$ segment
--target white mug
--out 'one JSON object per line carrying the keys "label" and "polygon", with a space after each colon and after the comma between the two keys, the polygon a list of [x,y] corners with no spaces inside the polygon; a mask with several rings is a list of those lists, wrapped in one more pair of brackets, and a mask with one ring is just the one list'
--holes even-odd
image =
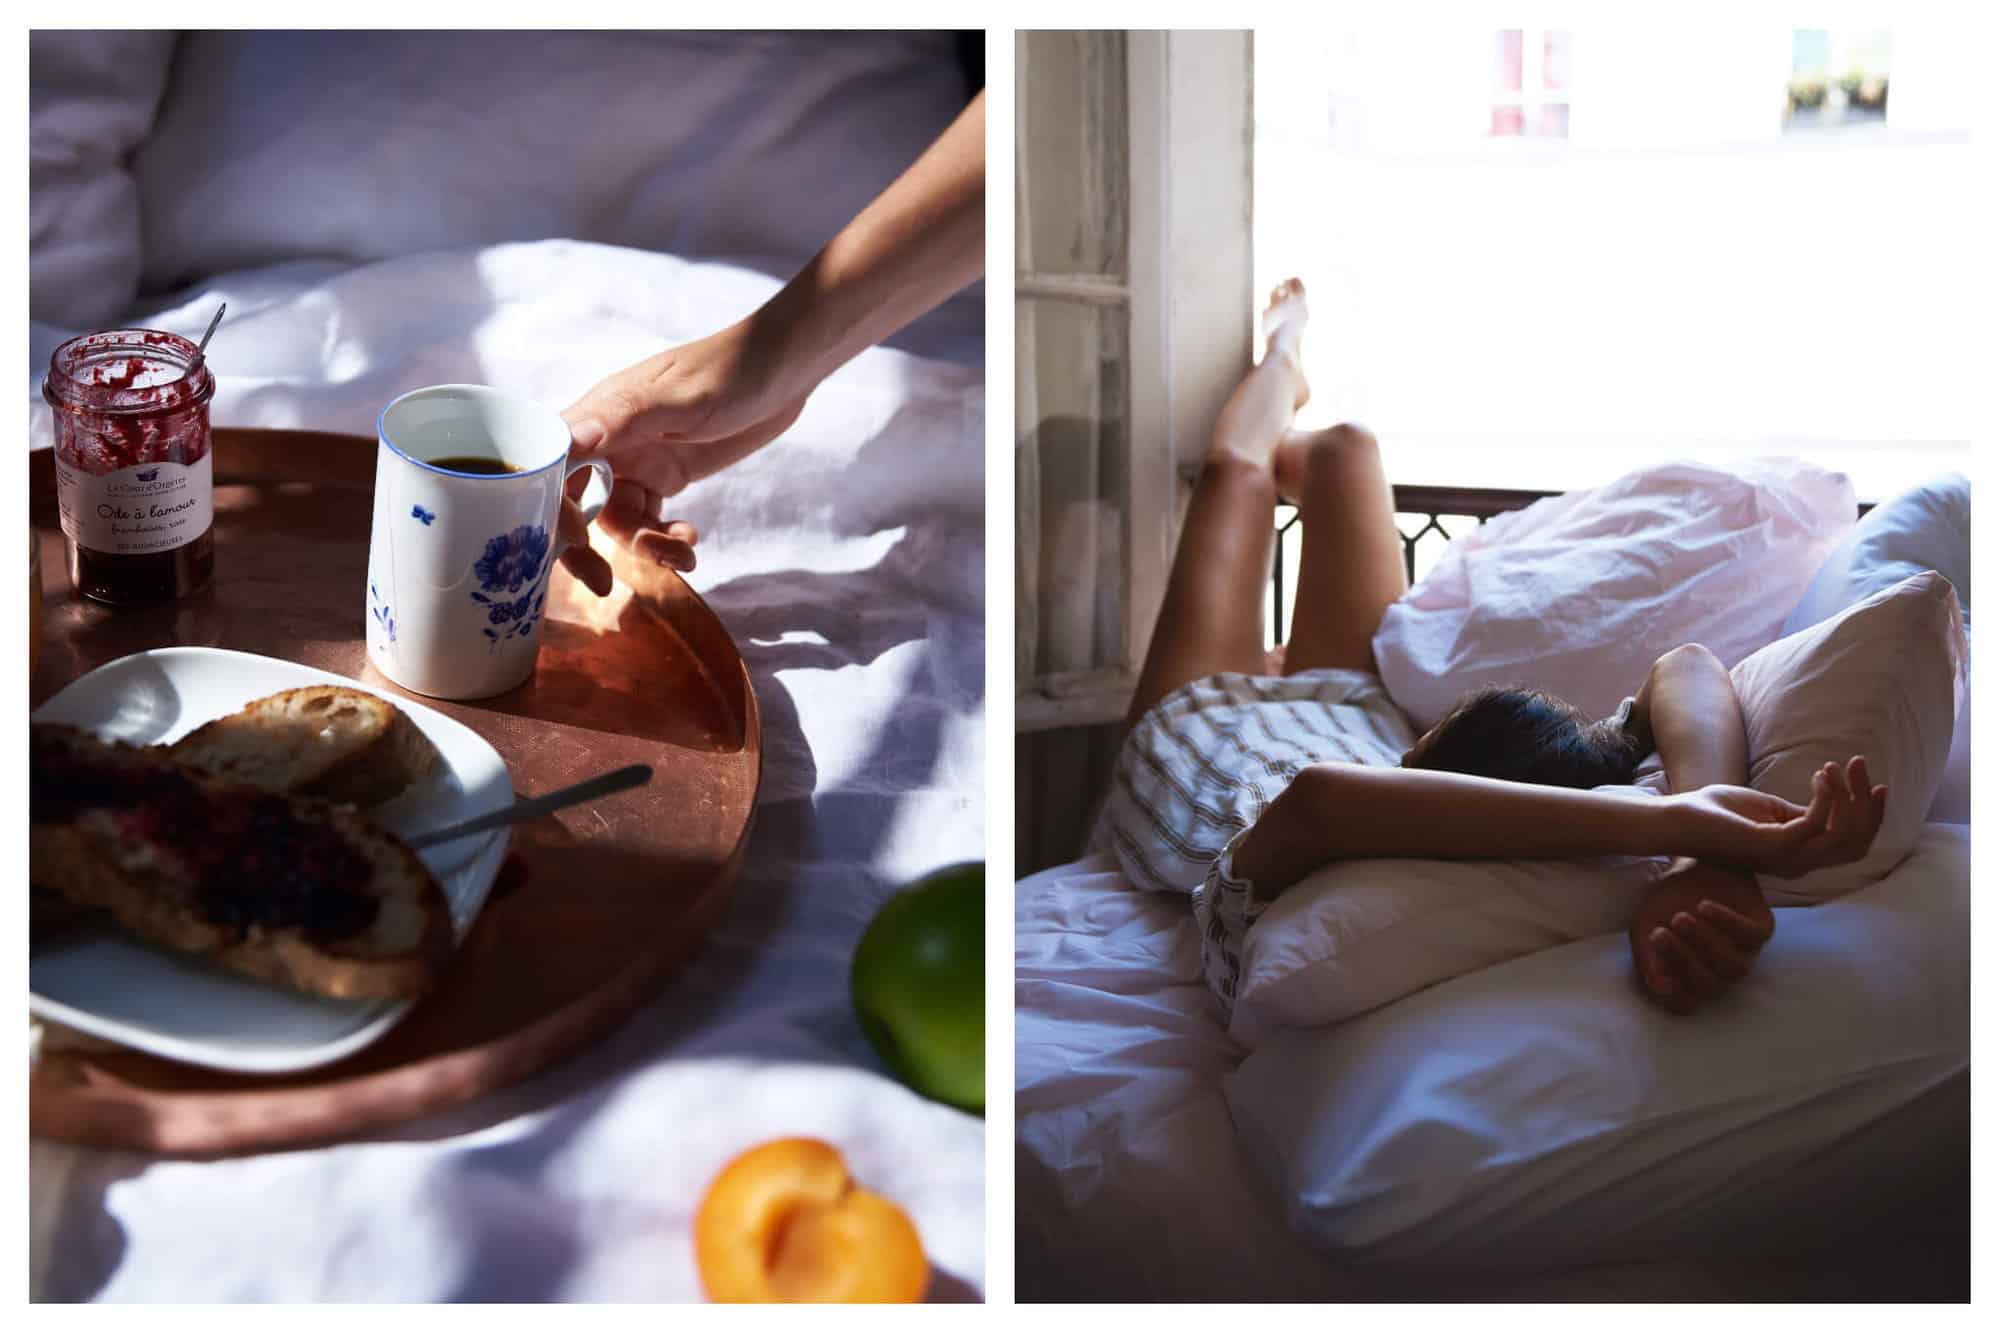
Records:
{"label": "white mug", "polygon": [[[417,389],[392,401],[381,414],[368,571],[366,640],[368,660],[388,679],[416,694],[466,700],[502,694],[526,681],[534,670],[549,578],[562,545],[557,526],[566,481],[584,467],[595,473],[581,506],[593,519],[611,492],[612,472],[601,459],[566,468],[571,441],[567,422],[547,406],[484,386],[446,385]],[[439,466],[457,458],[506,465],[508,472],[478,472]]]}

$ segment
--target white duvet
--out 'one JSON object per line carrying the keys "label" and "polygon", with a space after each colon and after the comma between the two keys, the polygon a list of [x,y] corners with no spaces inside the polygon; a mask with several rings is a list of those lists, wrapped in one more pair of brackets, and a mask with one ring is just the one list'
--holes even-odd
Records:
{"label": "white duvet", "polygon": [[[33,1144],[31,1178],[33,1290],[44,1299],[339,1300],[666,1300],[698,1297],[688,1220],[704,1186],[731,1155],[774,1136],[818,1135],[839,1145],[859,1178],[911,1212],[937,1272],[933,1299],[983,1291],[984,1122],[922,1099],[885,1074],[853,1019],[847,999],[847,961],[864,923],[899,883],[941,863],[983,856],[983,390],[980,370],[876,349],[828,379],[789,434],[756,458],[687,492],[674,508],[703,531],[694,583],[730,628],[753,676],[765,726],[766,770],[754,835],[732,907],[695,965],[602,1046],[521,1086],[456,1111],[343,1146],[208,1163]],[[755,307],[776,285],[757,273],[605,245],[549,241],[432,252],[354,266],[305,261],[213,278],[141,322],[197,335],[219,300],[231,309],[211,348],[217,425],[294,427],[372,435],[379,408],[404,390],[432,382],[483,381],[563,406],[599,377],[669,343],[700,336]],[[47,445],[50,427],[36,387],[61,328],[33,326],[26,407],[31,447]]]}

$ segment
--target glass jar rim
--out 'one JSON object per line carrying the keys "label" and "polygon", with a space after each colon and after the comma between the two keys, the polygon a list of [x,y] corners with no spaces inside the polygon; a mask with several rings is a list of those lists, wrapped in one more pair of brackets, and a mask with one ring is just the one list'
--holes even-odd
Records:
{"label": "glass jar rim", "polygon": [[[140,415],[183,411],[209,402],[216,386],[205,357],[195,366],[199,349],[191,340],[169,331],[143,328],[120,328],[75,335],[54,348],[42,389],[45,400],[55,407],[107,415]],[[98,359],[137,358],[175,366],[183,371],[181,378],[141,387],[92,384],[72,373]],[[185,373],[190,366],[195,369],[192,378]]]}

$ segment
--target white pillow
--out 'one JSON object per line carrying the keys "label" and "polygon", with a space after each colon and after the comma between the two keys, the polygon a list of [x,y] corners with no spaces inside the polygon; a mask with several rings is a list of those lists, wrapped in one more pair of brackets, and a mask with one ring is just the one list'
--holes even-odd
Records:
{"label": "white pillow", "polygon": [[1969,626],[1966,635],[1968,669],[1967,684],[1954,727],[1950,753],[1936,793],[1926,814],[1926,822],[1945,822],[1969,825],[1971,816],[1971,768],[1970,755],[1972,735],[1969,658]]}
{"label": "white pillow", "polygon": [[[1945,577],[1929,570],[1903,580],[1826,621],[1771,644],[1738,664],[1730,673],[1743,710],[1750,761],[1750,786],[1803,804],[1810,800],[1812,773],[1829,760],[1844,762],[1854,753],[1867,756],[1871,779],[1891,787],[1884,823],[1867,857],[1791,880],[1759,876],[1766,898],[1775,905],[1811,905],[1877,881],[1907,855],[1922,829],[1951,754],[1954,722],[1967,685],[1967,655],[1957,599]],[[1641,766],[1640,783],[1658,782],[1656,755]]]}
{"label": "white pillow", "polygon": [[[375,260],[434,250],[561,237],[698,257],[768,258],[788,276],[922,153],[963,107],[971,94],[950,32],[369,31],[200,31],[186,36],[154,135],[134,159],[146,217],[146,288],[152,292],[203,276],[303,257]],[[477,293],[481,275],[468,267],[464,283]]]}
{"label": "white pillow", "polygon": [[1970,480],[1964,473],[1950,473],[1931,479],[1879,505],[1860,519],[1827,557],[1781,629],[1785,636],[1809,627],[1917,573],[1930,569],[1943,574],[1955,587],[1964,613],[1970,609]]}
{"label": "white pillow", "polygon": [[173,32],[36,31],[30,33],[30,318],[73,331],[103,326],[117,320],[137,295],[142,261],[139,199],[125,158],[149,133],[171,63],[175,39]]}
{"label": "white pillow", "polygon": [[1233,1040],[1256,1048],[1273,1029],[1337,1023],[1440,982],[1571,941],[1626,928],[1645,893],[1670,864],[1665,858],[1604,858],[1560,861],[1472,861],[1389,859],[1334,863],[1315,872],[1272,902],[1244,938],[1241,974],[1229,1024]]}
{"label": "white pillow", "polygon": [[[1969,636],[1970,590],[1970,480],[1964,473],[1950,473],[1928,481],[1872,509],[1830,554],[1786,622],[1782,633],[1790,634],[1813,625],[1911,575],[1927,569],[1943,573],[1956,589]],[[1970,823],[1970,706],[1969,689],[1957,715],[1950,760],[1926,818],[1931,821]]]}
{"label": "white pillow", "polygon": [[1549,690],[1595,716],[1605,716],[1637,689],[1656,657],[1685,642],[1703,642],[1728,665],[1770,642],[1828,552],[1853,525],[1856,499],[1848,479],[1796,459],[1759,461],[1735,471],[1690,462],[1648,468],[1601,487],[1559,496],[1495,519],[1449,544],[1429,576],[1389,608],[1373,640],[1376,663],[1390,696],[1422,731],[1435,723],[1464,692],[1490,684],[1523,684]]}
{"label": "white pillow", "polygon": [[[1608,858],[1596,861],[1480,862],[1397,859],[1336,863],[1315,872],[1272,903],[1245,937],[1230,1035],[1245,1046],[1260,1046],[1273,1029],[1336,1023],[1454,977],[1573,940],[1624,930],[1641,900],[1669,863],[1662,858]],[[1813,771],[1827,760],[1866,754],[1872,779],[1892,787],[1886,818],[1868,857],[1793,880],[1759,877],[1765,896],[1775,905],[1811,905],[1877,881],[1907,855],[1922,829],[1952,746],[1952,721],[1967,675],[1956,601],[1945,578],[1928,571],[1905,580],[1830,620],[1759,650],[1730,672],[1744,711],[1751,786],[1806,803]],[[1636,788],[1599,788],[1646,798],[1666,792],[1663,768],[1655,754],[1640,767]]]}
{"label": "white pillow", "polygon": [[[1302,1235],[1347,1259],[1562,1263],[1645,1256],[1666,1235],[1687,1237],[1774,1207],[1772,1183],[1969,1066],[1969,830],[1932,824],[1907,862],[1890,879],[1813,911],[1785,910],[1753,973],[1721,1002],[1691,1019],[1672,1016],[1640,996],[1622,936],[1584,940],[1457,979],[1335,1028],[1275,1034],[1223,1084],[1242,1147]],[[1904,1152],[1879,1155],[1882,1173],[1914,1170],[1927,1145],[1911,1141]]]}

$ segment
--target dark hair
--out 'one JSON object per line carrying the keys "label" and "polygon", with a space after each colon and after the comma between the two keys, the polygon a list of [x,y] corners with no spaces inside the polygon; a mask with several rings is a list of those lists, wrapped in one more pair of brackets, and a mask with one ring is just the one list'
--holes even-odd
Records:
{"label": "dark hair", "polygon": [[1578,788],[1629,783],[1642,757],[1640,742],[1613,720],[1591,722],[1573,705],[1540,691],[1511,687],[1490,687],[1467,694],[1403,756],[1403,767],[1448,771],[1512,781]]}

